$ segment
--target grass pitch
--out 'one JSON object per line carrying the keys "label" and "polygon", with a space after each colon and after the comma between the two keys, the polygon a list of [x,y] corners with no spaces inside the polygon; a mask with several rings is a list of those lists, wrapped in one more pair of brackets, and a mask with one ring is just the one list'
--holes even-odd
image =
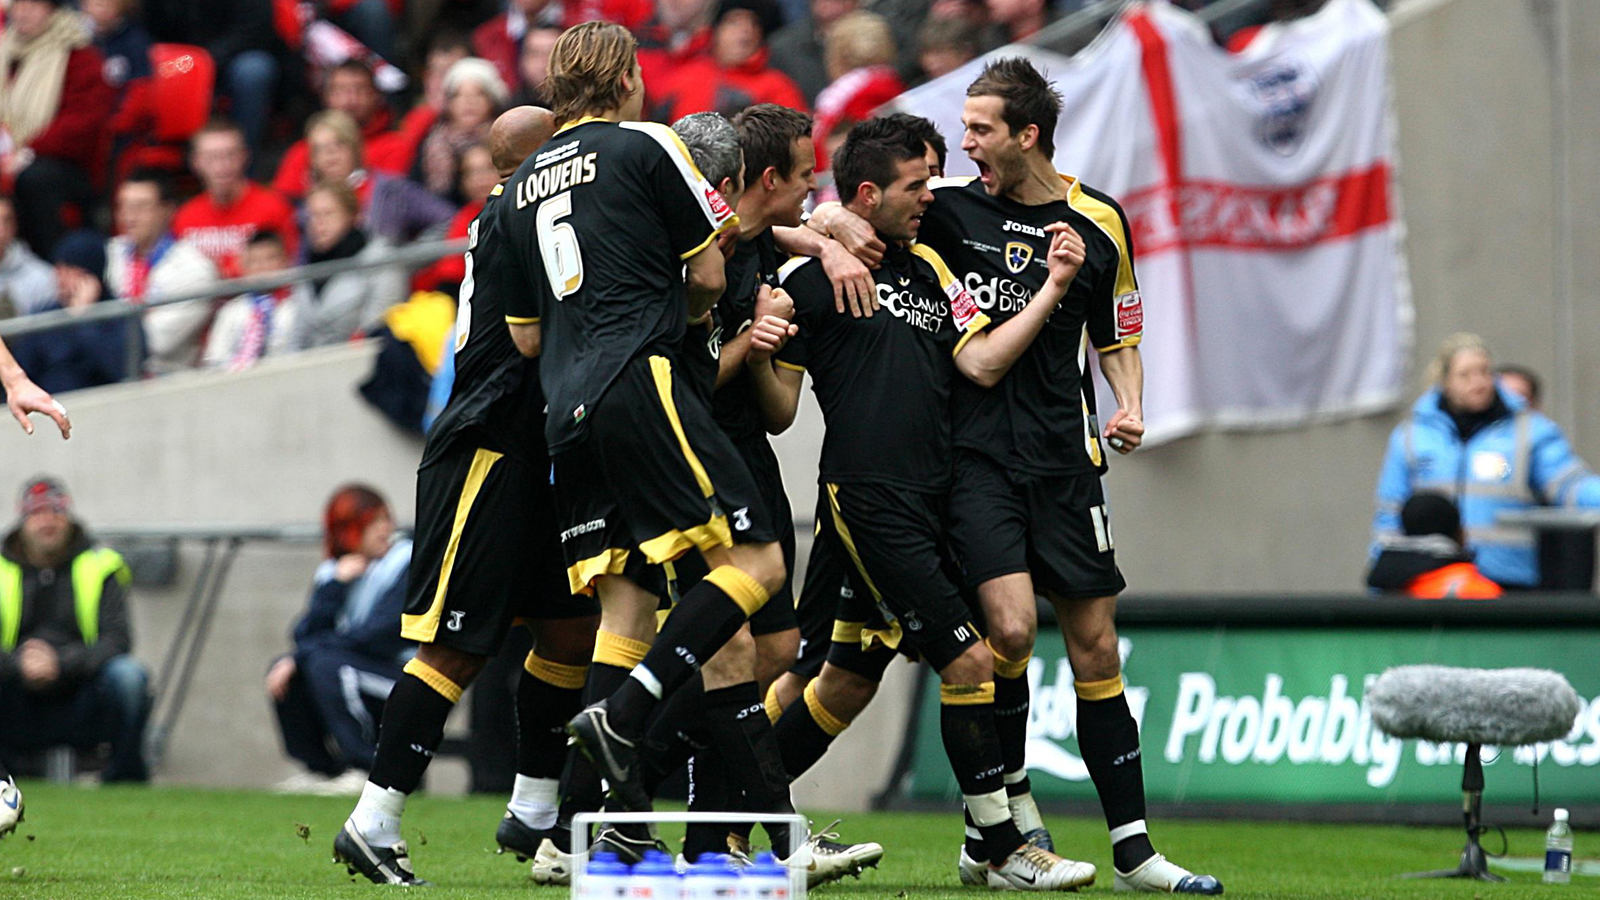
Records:
{"label": "grass pitch", "polygon": [[[385,890],[350,878],[330,861],[332,839],[354,800],[173,788],[75,788],[33,782],[23,784],[28,819],[0,845],[0,897],[84,900],[116,898],[359,898]],[[1600,878],[1577,876],[1568,887],[1541,885],[1537,873],[1506,872],[1510,885],[1399,880],[1394,873],[1453,866],[1463,840],[1451,829],[1277,823],[1164,821],[1153,828],[1157,846],[1181,863],[1220,877],[1230,898],[1460,898],[1490,900],[1600,896]],[[439,885],[428,898],[525,898],[565,900],[565,889],[534,887],[525,866],[493,852],[493,832],[504,806],[495,797],[445,798],[423,795],[408,804],[406,833],[419,874]],[[957,883],[953,864],[962,829],[959,815],[891,813],[848,815],[842,827],[846,838],[878,840],[888,851],[880,869],[816,892],[820,898],[972,898],[984,895]],[[1110,862],[1103,821],[1051,818],[1052,833],[1067,855],[1087,858],[1101,869],[1101,880],[1084,894],[1111,894]],[[1509,833],[1511,856],[1542,856],[1543,833],[1517,830]],[[1591,852],[1599,835],[1578,834],[1579,853]]]}

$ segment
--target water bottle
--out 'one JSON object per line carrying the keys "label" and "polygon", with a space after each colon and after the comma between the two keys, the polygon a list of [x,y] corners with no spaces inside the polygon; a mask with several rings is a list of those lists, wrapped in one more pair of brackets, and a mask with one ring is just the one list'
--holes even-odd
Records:
{"label": "water bottle", "polygon": [[1543,882],[1565,884],[1570,882],[1573,836],[1568,822],[1569,816],[1567,809],[1558,808],[1554,810],[1554,820],[1546,835],[1546,849]]}
{"label": "water bottle", "polygon": [[647,851],[643,861],[632,868],[629,897],[636,900],[682,900],[684,893],[683,879],[677,871],[670,857],[658,850]]}
{"label": "water bottle", "polygon": [[593,855],[584,871],[580,896],[586,900],[611,900],[628,897],[629,869],[627,865],[619,861],[615,854],[607,852],[598,852]]}
{"label": "water bottle", "polygon": [[706,854],[689,867],[683,881],[684,889],[683,900],[737,900],[739,893],[739,873],[725,858],[719,859],[712,855]]}
{"label": "water bottle", "polygon": [[739,882],[739,900],[788,900],[790,893],[789,873],[786,867],[776,861],[771,853],[761,853],[752,864],[741,871]]}

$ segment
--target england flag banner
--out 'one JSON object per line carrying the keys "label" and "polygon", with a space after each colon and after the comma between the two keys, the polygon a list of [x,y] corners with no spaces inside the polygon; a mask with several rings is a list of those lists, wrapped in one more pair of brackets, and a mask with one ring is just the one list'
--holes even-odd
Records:
{"label": "england flag banner", "polygon": [[[1216,46],[1204,22],[1162,0],[1131,3],[1090,46],[1070,57],[1022,44],[1005,48],[902,96],[895,106],[936,121],[951,146],[949,175],[973,174],[976,168],[958,149],[964,93],[989,57],[1023,55],[1043,71],[1065,98],[1055,142],[1057,168],[1117,197],[1129,220],[1144,308],[1145,416],[1151,442],[1170,440],[1206,427],[1275,428],[1377,411],[1401,400],[1411,336],[1411,311],[1397,191],[1386,19],[1368,0],[1331,0],[1312,16],[1265,27],[1235,54]],[[1102,386],[1101,410],[1116,408]]]}

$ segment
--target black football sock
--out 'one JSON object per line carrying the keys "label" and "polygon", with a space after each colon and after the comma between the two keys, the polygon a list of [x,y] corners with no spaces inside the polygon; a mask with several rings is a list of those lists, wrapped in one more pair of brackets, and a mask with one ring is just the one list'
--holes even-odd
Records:
{"label": "black football sock", "polygon": [[[649,645],[601,630],[597,632],[593,659],[582,695],[582,703],[586,705],[607,697],[626,681],[628,673],[645,655]],[[561,801],[557,823],[569,823],[576,813],[599,811],[602,807],[604,797],[600,776],[586,755],[580,752],[569,752],[566,757],[560,788]],[[564,852],[570,852],[570,836],[566,828],[558,828],[554,836],[556,844]]]}
{"label": "black football sock", "polygon": [[704,689],[701,675],[697,672],[690,680],[658,706],[645,733],[639,756],[641,783],[647,794],[654,796],[660,784],[688,762],[696,752],[707,749],[709,740],[703,728]]}
{"label": "black football sock", "polygon": [[1098,793],[1111,835],[1115,868],[1128,873],[1155,853],[1146,830],[1146,811],[1138,728],[1127,703],[1122,677],[1118,675],[1110,679],[1093,682],[1074,681],[1077,695],[1077,732],[1080,752]]}
{"label": "black football sock", "polygon": [[749,615],[766,602],[768,594],[754,578],[729,564],[713,569],[702,581],[685,594],[663,626],[645,659],[608,701],[610,729],[627,741],[642,738],[650,715],[656,704],[683,684],[738,631]]}
{"label": "black football sock", "polygon": [[941,735],[946,753],[968,809],[982,836],[992,864],[1001,865],[1024,841],[1010,814],[1001,773],[1001,753],[995,729],[993,681],[975,685],[941,685]]}
{"label": "black football sock", "polygon": [[[740,811],[737,793],[733,791],[720,754],[710,749],[695,754],[688,762],[688,780],[689,784],[688,807],[691,812],[719,812]],[[704,853],[728,853],[727,837],[729,830],[725,823],[696,823],[686,826],[683,854],[688,861],[695,862]]]}
{"label": "black football sock", "polygon": [[816,694],[817,681],[813,678],[804,689],[801,702],[791,704],[784,712],[775,727],[776,740],[780,750],[783,768],[792,780],[807,772],[825,753],[833,741],[849,724],[826,709]]}
{"label": "black football sock", "polygon": [[368,779],[373,785],[407,794],[414,792],[442,740],[445,722],[462,692],[462,688],[430,666],[417,659],[411,659],[396,682],[385,705],[374,762]]}
{"label": "black football sock", "polygon": [[[756,682],[751,681],[707,692],[705,700],[705,725],[713,747],[724,763],[712,778],[724,778],[732,785],[731,796],[743,795],[743,810],[758,813],[793,813],[786,771],[774,729],[766,715]],[[762,823],[773,847],[786,854],[790,845],[789,827],[785,824]]]}
{"label": "black football sock", "polygon": [[985,862],[989,860],[988,851],[981,832],[974,821],[970,810],[964,808],[965,848],[968,857],[974,861]]}
{"label": "black football sock", "polygon": [[508,809],[530,828],[547,829],[556,824],[559,797],[559,781],[568,754],[566,724],[582,707],[582,692],[589,667],[555,663],[540,657],[535,650],[527,655],[516,698],[518,731],[518,772]]}
{"label": "black football sock", "polygon": [[[1030,711],[1030,685],[1026,676],[1030,657],[1014,660],[1003,657],[990,646],[995,659],[995,707],[996,729],[1001,748],[1005,788],[1009,799],[1028,798],[1031,793],[1031,783],[1027,775],[1026,762],[1027,731]],[[1042,820],[1038,820],[1035,806],[1030,803],[1025,806],[1029,814],[1026,819],[1017,817],[1017,805],[1012,806],[1018,828],[1025,833],[1044,826]]]}

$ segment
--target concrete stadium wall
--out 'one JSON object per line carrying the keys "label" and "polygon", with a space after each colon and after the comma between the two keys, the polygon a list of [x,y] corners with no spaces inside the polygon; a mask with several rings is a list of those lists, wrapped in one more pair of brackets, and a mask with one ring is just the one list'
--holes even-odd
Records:
{"label": "concrete stadium wall", "polygon": [[[1549,375],[1550,409],[1586,456],[1600,461],[1600,410],[1584,403],[1600,361],[1600,260],[1591,239],[1600,232],[1600,170],[1578,163],[1600,159],[1600,107],[1574,99],[1600,95],[1600,4],[1570,0],[1402,0],[1394,9],[1393,54],[1402,166],[1401,180],[1416,317],[1416,372],[1443,335],[1466,328],[1485,334],[1502,360],[1523,362]],[[371,366],[372,346],[313,351],[236,375],[186,374],[158,382],[96,389],[65,397],[78,429],[71,443],[0,427],[0,492],[36,472],[54,472],[67,480],[89,525],[310,523],[333,488],[348,479],[368,480],[388,494],[403,520],[410,520],[420,442],[387,424],[354,393]],[[1394,414],[1280,432],[1204,434],[1118,460],[1109,479],[1122,565],[1135,592],[1334,592],[1357,589],[1364,566],[1373,483]],[[272,656],[283,651],[318,556],[314,548],[260,545],[241,553],[161,777],[172,782],[263,786],[288,774],[259,680]],[[897,666],[868,715],[799,786],[799,800],[819,808],[858,809],[884,784],[899,744],[898,727],[911,700],[909,667]],[[139,591],[134,605],[138,655],[155,666],[174,632],[200,551],[186,547],[177,588]],[[815,502],[814,469],[821,429],[814,402],[806,400],[798,428],[778,442],[796,514],[808,522]],[[460,766],[441,765],[434,789],[460,788]]]}

